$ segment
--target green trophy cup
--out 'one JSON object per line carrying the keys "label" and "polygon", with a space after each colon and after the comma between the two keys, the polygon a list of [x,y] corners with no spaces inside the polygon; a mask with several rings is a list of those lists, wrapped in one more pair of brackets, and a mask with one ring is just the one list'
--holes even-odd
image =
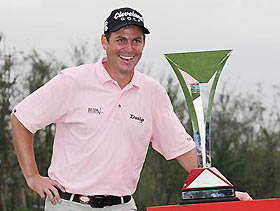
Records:
{"label": "green trophy cup", "polygon": [[[175,72],[183,91],[188,108],[192,124],[194,140],[195,142],[197,151],[198,169],[193,169],[190,173],[182,189],[181,204],[196,203],[208,202],[229,201],[238,200],[235,195],[235,191],[233,185],[215,168],[211,166],[211,143],[210,136],[211,114],[215,92],[220,75],[225,64],[231,53],[231,50],[218,50],[214,51],[191,52],[181,53],[164,54],[166,58]],[[210,91],[206,115],[204,115],[203,109],[202,98],[200,91],[200,84],[204,83],[208,84],[212,77],[214,77]]]}

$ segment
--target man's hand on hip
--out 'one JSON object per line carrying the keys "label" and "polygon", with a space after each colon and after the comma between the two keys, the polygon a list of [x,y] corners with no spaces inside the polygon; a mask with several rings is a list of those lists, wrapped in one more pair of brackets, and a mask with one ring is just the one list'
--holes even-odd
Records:
{"label": "man's hand on hip", "polygon": [[65,192],[65,188],[60,184],[56,181],[51,179],[48,177],[42,177],[41,175],[37,174],[27,179],[27,183],[30,188],[39,194],[42,199],[44,199],[46,195],[47,195],[52,204],[55,205],[57,200],[57,202],[61,202],[61,199],[58,192],[57,188],[58,188],[63,192]]}

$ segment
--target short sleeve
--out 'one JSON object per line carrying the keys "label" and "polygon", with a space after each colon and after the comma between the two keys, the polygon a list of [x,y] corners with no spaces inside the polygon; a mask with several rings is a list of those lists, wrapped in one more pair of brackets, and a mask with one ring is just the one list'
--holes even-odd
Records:
{"label": "short sleeve", "polygon": [[152,143],[152,147],[166,158],[167,160],[175,158],[191,150],[195,147],[195,143],[194,143],[192,138],[185,130],[185,129],[176,115],[173,110],[173,108],[168,95],[163,87],[161,88],[157,94],[156,100],[158,100],[154,103],[153,112],[153,126]]}
{"label": "short sleeve", "polygon": [[47,125],[58,122],[66,113],[68,108],[69,102],[69,94],[70,92],[69,87],[66,82],[64,74],[61,72],[44,85],[32,93],[28,96],[13,109],[13,113],[22,124],[32,133],[34,133],[38,130]]}

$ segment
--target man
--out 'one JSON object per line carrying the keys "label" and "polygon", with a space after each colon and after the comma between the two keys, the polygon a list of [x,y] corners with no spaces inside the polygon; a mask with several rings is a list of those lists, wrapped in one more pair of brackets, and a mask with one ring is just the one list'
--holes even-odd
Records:
{"label": "man", "polygon": [[[15,107],[11,116],[13,130],[14,144],[18,159],[28,186],[43,198],[47,196],[45,210],[88,210],[92,208],[96,210],[138,210],[131,195],[135,192],[149,144],[151,140],[153,148],[168,159],[176,158],[181,165],[188,171],[197,167],[195,145],[191,138],[185,131],[172,109],[171,103],[165,90],[159,83],[134,69],[140,59],[145,45],[145,34],[149,34],[149,30],[145,27],[142,15],[138,12],[130,8],[121,8],[113,11],[104,23],[104,33],[100,39],[107,56],[95,64],[84,65],[63,70],[54,78],[30,95]],[[52,123],[56,123],[56,133],[54,141],[53,154],[47,177],[41,176],[38,171],[33,150],[33,134],[41,128]]]}

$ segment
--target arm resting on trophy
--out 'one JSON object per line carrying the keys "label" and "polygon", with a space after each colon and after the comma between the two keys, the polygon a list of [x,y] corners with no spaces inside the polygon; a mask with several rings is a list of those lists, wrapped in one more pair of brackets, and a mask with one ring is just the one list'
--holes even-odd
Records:
{"label": "arm resting on trophy", "polygon": [[190,172],[192,169],[197,168],[197,155],[196,150],[195,148],[190,151],[181,155],[176,158],[180,165],[188,172]]}

